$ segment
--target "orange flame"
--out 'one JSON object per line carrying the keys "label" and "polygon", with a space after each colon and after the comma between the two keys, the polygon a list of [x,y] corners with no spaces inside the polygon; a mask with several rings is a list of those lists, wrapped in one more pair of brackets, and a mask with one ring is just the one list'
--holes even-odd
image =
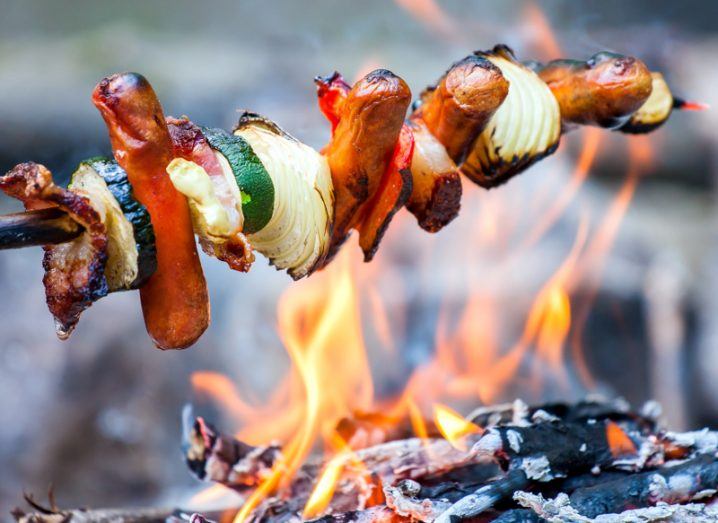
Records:
{"label": "orange flame", "polygon": [[320,475],[312,492],[303,510],[303,517],[305,520],[315,518],[321,515],[330,503],[345,465],[350,456],[346,453],[340,453],[333,457],[328,463]]}
{"label": "orange flame", "polygon": [[448,407],[440,404],[434,404],[434,420],[437,427],[443,436],[451,445],[460,450],[464,451],[468,450],[465,437],[472,434],[481,434],[483,431],[479,426],[467,420],[462,416]]}
{"label": "orange flame", "polygon": [[[423,413],[433,409],[433,421],[442,436],[458,449],[466,450],[466,436],[481,433],[482,429],[437,401],[495,402],[530,361],[533,378],[551,372],[552,382],[567,385],[564,348],[570,335],[574,361],[585,383],[592,383],[579,342],[591,300],[572,303],[572,293],[579,282],[597,286],[605,260],[635,191],[641,173],[651,161],[651,147],[644,138],[632,138],[629,143],[630,163],[626,179],[595,231],[589,230],[587,217],[582,214],[572,248],[540,286],[533,300],[520,302],[523,324],[512,325],[497,287],[511,278],[512,265],[540,242],[564,214],[587,179],[602,144],[601,130],[590,128],[583,130],[581,151],[570,180],[544,200],[529,198],[534,207],[526,233],[518,228],[523,217],[516,209],[526,209],[527,194],[517,190],[486,193],[468,184],[464,184],[464,214],[474,213],[461,250],[468,261],[466,274],[460,277],[466,295],[459,304],[443,303],[438,316],[434,355],[415,369],[399,397],[380,405],[390,423],[408,423],[416,436],[427,441],[430,431]],[[377,408],[364,340],[359,303],[361,298],[366,301],[373,331],[385,350],[380,354],[389,361],[399,355],[401,323],[382,295],[377,276],[387,269],[381,259],[359,270],[352,264],[353,246],[346,247],[328,269],[294,285],[280,300],[278,328],[291,361],[290,370],[265,403],[258,406],[244,401],[229,379],[219,373],[203,372],[191,376],[195,391],[214,398],[243,425],[237,436],[251,444],[279,440],[283,445],[283,459],[243,506],[234,521],[244,522],[266,497],[288,483],[322,437],[328,445],[328,459],[303,510],[304,519],[319,517],[328,509],[342,475],[348,467],[363,467],[346,443],[333,431],[336,421],[357,411],[370,412]],[[455,23],[434,0],[395,0],[402,7],[437,34],[449,37],[456,34]],[[547,58],[560,57],[561,49],[544,13],[531,1],[525,11],[537,45]],[[631,441],[618,426],[607,425],[606,434],[612,452],[629,452]],[[400,214],[384,240],[383,252],[401,241],[400,227],[415,225]],[[416,257],[431,269],[432,253],[440,239],[423,237]],[[493,265],[488,273],[477,272],[471,262],[480,256],[489,258]],[[359,76],[379,66],[379,59],[370,55],[359,68]],[[521,332],[520,338],[505,344],[505,330]],[[546,386],[542,381],[534,382],[536,387]],[[432,277],[428,269],[421,276]],[[516,232],[517,245],[511,245]]]}
{"label": "orange flame", "polygon": [[[355,409],[369,409],[373,398],[373,387],[363,342],[355,282],[352,276],[350,260],[346,249],[326,271],[294,286],[282,296],[278,307],[279,329],[293,365],[289,380],[289,403],[283,411],[274,411],[270,420],[265,421],[269,426],[288,412],[294,412],[292,419],[298,420],[287,443],[283,447],[283,459],[273,469],[270,475],[251,495],[235,518],[235,523],[245,521],[255,508],[284,482],[289,481],[312,449],[318,436],[329,433],[333,429],[332,424]],[[269,428],[263,425],[259,431]]]}
{"label": "orange flame", "polygon": [[456,24],[452,18],[444,11],[435,0],[395,0],[397,4],[405,10],[430,30],[436,34],[448,40],[454,40],[458,34]]}
{"label": "orange flame", "polygon": [[415,436],[423,440],[428,440],[429,435],[425,420],[419,408],[412,399],[407,399],[407,406],[413,431]]}
{"label": "orange flame", "polygon": [[572,334],[571,345],[574,364],[582,380],[588,387],[593,388],[595,385],[585,360],[582,340],[584,328],[599,284],[606,258],[612,246],[621,223],[627,211],[638,184],[641,174],[651,166],[653,159],[653,149],[648,138],[644,136],[634,136],[628,141],[629,157],[628,171],[624,182],[611,204],[585,252],[580,264],[580,277],[587,281],[589,291],[588,296],[580,306],[577,316],[577,327]]}
{"label": "orange flame", "polygon": [[530,33],[536,46],[546,59],[553,59],[561,57],[562,51],[546,15],[535,2],[531,1],[526,4],[524,13],[526,22],[531,30]]}

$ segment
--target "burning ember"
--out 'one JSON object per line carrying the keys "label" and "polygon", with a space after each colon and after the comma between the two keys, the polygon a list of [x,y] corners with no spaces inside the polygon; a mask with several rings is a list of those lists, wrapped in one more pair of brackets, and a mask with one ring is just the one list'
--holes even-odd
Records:
{"label": "burning ember", "polygon": [[[657,406],[649,403],[639,412],[632,411],[623,403],[593,399],[573,404],[551,403],[530,407],[518,400],[512,404],[481,408],[464,418],[445,407],[437,407],[435,422],[442,436],[387,440],[362,449],[344,447],[331,458],[313,458],[306,461],[285,486],[257,501],[257,490],[247,496],[244,507],[255,500],[251,511],[233,510],[212,517],[259,521],[287,521],[314,519],[324,522],[365,521],[434,521],[444,523],[455,521],[595,521],[655,521],[700,521],[718,517],[718,509],[703,501],[714,497],[718,483],[718,434],[706,431],[675,433],[661,429],[656,420]],[[219,433],[199,418],[188,421],[188,464],[201,479],[213,481],[246,495],[254,484],[266,485],[286,461],[277,447],[253,447]],[[364,419],[364,430],[385,430],[380,424],[373,426]],[[614,513],[613,520],[601,515]]]}

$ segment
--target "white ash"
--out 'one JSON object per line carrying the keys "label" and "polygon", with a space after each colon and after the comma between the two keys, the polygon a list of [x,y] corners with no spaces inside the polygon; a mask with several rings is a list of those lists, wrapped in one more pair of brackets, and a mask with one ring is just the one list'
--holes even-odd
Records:
{"label": "white ash", "polygon": [[529,457],[522,459],[519,467],[523,470],[528,478],[540,482],[547,482],[560,477],[564,477],[563,475],[555,474],[552,472],[550,464],[548,460],[544,455],[539,457]]}
{"label": "white ash", "polygon": [[499,498],[495,492],[493,484],[488,484],[469,495],[464,497],[449,507],[437,517],[434,519],[434,523],[452,523],[457,514],[479,514],[492,507]]}
{"label": "white ash", "polygon": [[679,433],[670,431],[665,433],[665,438],[680,447],[691,448],[694,452],[699,454],[710,453],[714,453],[718,452],[718,432],[709,430],[708,427],[698,431],[692,431]]}
{"label": "white ash", "polygon": [[405,480],[394,486],[385,486],[383,490],[386,500],[386,505],[400,516],[411,518],[413,521],[428,522],[434,521],[437,517],[451,507],[451,503],[446,499],[416,499],[416,496],[420,493],[421,485],[413,480]]}
{"label": "white ash", "polygon": [[513,403],[513,408],[512,425],[519,426],[530,426],[529,415],[529,407],[523,400],[516,398]]}
{"label": "white ash", "polygon": [[476,457],[493,459],[497,451],[502,450],[502,439],[500,433],[494,429],[488,429],[473,446],[470,452],[471,455]]}
{"label": "white ash", "polygon": [[640,445],[636,454],[624,456],[613,461],[613,467],[620,470],[631,471],[635,472],[643,470],[648,466],[658,466],[664,464],[664,450],[662,444],[661,446],[654,436],[650,436],[641,440]]}
{"label": "white ash", "polygon": [[469,421],[473,421],[477,419],[488,415],[486,428],[499,425],[502,419],[504,413],[513,412],[514,407],[514,403],[506,403],[490,406],[484,406],[476,408],[470,413],[466,417]]}
{"label": "white ash", "polygon": [[523,443],[523,437],[518,431],[510,429],[506,431],[506,437],[509,443],[510,447],[514,452],[519,453],[521,449],[521,443]]}
{"label": "white ash", "polygon": [[563,493],[552,499],[545,499],[542,495],[521,491],[514,493],[514,498],[521,506],[533,510],[537,515],[551,523],[685,523],[692,523],[718,521],[718,508],[700,504],[673,505],[664,503],[659,503],[653,507],[629,510],[618,514],[606,514],[591,518],[581,515],[571,505],[568,496]]}
{"label": "white ash", "polygon": [[560,418],[554,415],[553,415],[542,409],[537,409],[539,410],[535,411],[531,418],[532,422],[536,423],[545,422],[553,422],[560,421]]}

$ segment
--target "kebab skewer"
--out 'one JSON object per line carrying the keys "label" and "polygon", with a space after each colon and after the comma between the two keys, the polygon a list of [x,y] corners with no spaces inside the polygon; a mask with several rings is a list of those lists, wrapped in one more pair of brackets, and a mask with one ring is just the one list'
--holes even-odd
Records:
{"label": "kebab skewer", "polygon": [[[437,232],[458,214],[461,192],[460,171],[484,187],[496,186],[556,149],[561,134],[575,124],[605,125],[618,122],[622,131],[649,131],[669,117],[665,99],[669,96],[671,109],[679,106],[660,76],[648,74],[649,88],[644,87],[647,69],[636,59],[591,59],[580,67],[574,64],[523,65],[505,45],[477,53],[454,64],[433,88],[427,89],[407,121],[403,120],[411,97],[407,85],[387,70],[374,71],[351,87],[338,74],[316,79],[320,108],[332,126],[332,138],[321,154],[292,137],[271,121],[256,114],[243,113],[234,133],[199,127],[187,119],[165,118],[150,84],[139,75],[128,73],[102,80],[92,97],[108,125],[116,161],[96,159],[81,163],[67,190],[55,186],[48,170],[36,164],[21,164],[0,179],[0,189],[23,201],[32,214],[0,218],[9,245],[33,244],[41,233],[46,240],[44,265],[47,300],[61,337],[68,337],[86,306],[109,292],[140,287],[147,330],[160,348],[181,348],[191,345],[209,324],[209,301],[193,238],[197,233],[202,249],[239,271],[249,270],[256,250],[298,279],[325,265],[354,228],[367,261],[372,258],[393,215],[404,205],[415,215],[421,228]],[[628,86],[623,90],[597,88],[587,71],[602,66]],[[564,93],[570,83],[583,114]]]}

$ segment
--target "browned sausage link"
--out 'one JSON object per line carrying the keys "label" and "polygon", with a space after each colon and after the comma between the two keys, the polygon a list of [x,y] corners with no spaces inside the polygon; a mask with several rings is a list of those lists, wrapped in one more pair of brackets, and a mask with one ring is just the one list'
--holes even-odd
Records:
{"label": "browned sausage link", "polygon": [[376,70],[365,76],[352,87],[343,106],[340,120],[325,151],[332,175],[335,199],[334,227],[328,259],[335,253],[359,218],[361,205],[374,194],[385,171],[397,141],[411,98],[410,90],[403,80],[387,70]]}
{"label": "browned sausage link", "polygon": [[414,135],[415,145],[411,165],[411,170],[413,186],[411,195],[406,205],[407,209],[416,216],[419,226],[429,232],[437,232],[455,218],[459,213],[462,191],[462,187],[458,169],[454,162],[449,156],[445,147],[427,128],[422,119],[412,119],[410,124]]}
{"label": "browned sausage link", "polygon": [[650,72],[644,63],[636,58],[602,51],[585,62],[572,60],[556,60],[538,68],[538,74],[548,85],[558,101],[564,126],[573,124],[592,125],[607,128],[614,128],[624,124],[637,109],[644,103],[651,93],[652,87],[652,80]]}
{"label": "browned sausage link", "polygon": [[506,97],[508,93],[509,83],[503,75],[498,67],[484,57],[471,55],[455,63],[440,80],[436,87],[422,94],[422,105],[413,113],[412,118],[421,118],[429,130],[445,147],[450,157],[457,163],[462,162],[468,149]]}

